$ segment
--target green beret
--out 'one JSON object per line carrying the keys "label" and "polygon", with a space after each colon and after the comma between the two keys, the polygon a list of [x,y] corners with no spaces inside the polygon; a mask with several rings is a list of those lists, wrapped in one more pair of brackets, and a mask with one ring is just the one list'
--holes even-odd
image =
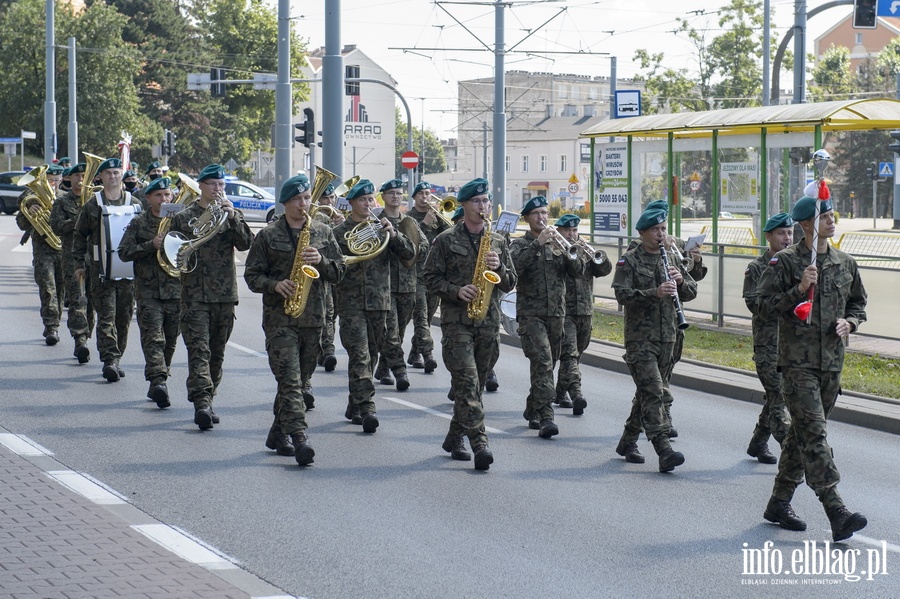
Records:
{"label": "green beret", "polygon": [[49,165],[47,169],[46,174],[51,175],[63,175],[65,170],[63,167],[56,165]]}
{"label": "green beret", "polygon": [[123,180],[128,178],[131,177],[135,177],[136,175],[135,171],[128,169],[130,170],[125,171],[123,175]]}
{"label": "green beret", "polygon": [[322,194],[324,196],[329,196],[334,194],[335,192],[335,187],[333,183],[329,183],[324,190]]}
{"label": "green beret", "polygon": [[[791,212],[791,218],[798,222],[810,219],[815,216],[816,200],[807,196],[802,196],[797,202]],[[820,214],[832,211],[833,207],[830,200],[822,200],[819,209]]]}
{"label": "green beret", "polygon": [[489,194],[489,186],[487,180],[483,178],[476,178],[461,187],[458,193],[457,200],[461,203],[470,200],[474,196]]}
{"label": "green beret", "polygon": [[63,178],[70,176],[71,172],[71,168],[70,167],[66,167],[68,168],[63,169],[63,175],[62,173]]}
{"label": "green beret", "polygon": [[81,173],[85,173],[86,167],[86,163],[81,162],[74,165],[69,169],[69,175],[72,175]]}
{"label": "green beret", "polygon": [[378,191],[383,192],[395,189],[402,189],[404,185],[400,179],[391,179],[383,184]]}
{"label": "green beret", "polygon": [[306,174],[299,174],[288,179],[282,186],[278,202],[284,204],[290,200],[295,196],[307,191],[310,189],[310,181]]}
{"label": "green beret", "polygon": [[59,166],[64,167],[71,166],[71,159],[68,157],[64,157],[58,159],[57,163]]}
{"label": "green beret", "polygon": [[764,232],[769,232],[778,228],[782,228],[793,227],[795,223],[789,214],[782,212],[769,218],[766,223],[763,229]]}
{"label": "green beret", "polygon": [[534,209],[542,207],[546,207],[548,204],[546,197],[538,195],[533,197],[526,203],[521,212],[521,216],[525,216],[530,213]]}
{"label": "green beret", "polygon": [[458,206],[451,217],[451,222],[455,223],[460,219],[463,217],[464,211],[462,206]]}
{"label": "green beret", "polygon": [[351,188],[346,197],[348,201],[364,195],[374,194],[375,192],[374,184],[370,181],[366,179],[361,179],[358,183]]}
{"label": "green beret", "polygon": [[414,187],[413,192],[413,196],[414,196],[421,191],[426,190],[431,190],[431,184],[425,181],[421,181]]}
{"label": "green beret", "polygon": [[554,224],[554,226],[559,227],[568,228],[573,227],[577,227],[580,221],[579,217],[573,214],[563,214]]}
{"label": "green beret", "polygon": [[119,158],[115,157],[110,157],[103,161],[99,166],[97,172],[99,174],[105,170],[112,169],[122,169],[122,162]]}
{"label": "green beret", "polygon": [[669,209],[669,203],[665,200],[656,200],[651,202],[646,206],[645,210],[656,209],[660,209],[665,210],[667,213]]}
{"label": "green beret", "polygon": [[657,208],[655,209],[645,210],[641,215],[636,224],[636,230],[640,232],[667,221],[667,211]]}
{"label": "green beret", "polygon": [[202,169],[198,177],[197,181],[202,182],[207,179],[216,179],[220,180],[225,178],[225,170],[221,165],[215,164],[210,164]]}
{"label": "green beret", "polygon": [[149,164],[146,170],[146,174],[155,169],[160,169],[162,168],[162,164],[158,161],[154,161]]}
{"label": "green beret", "polygon": [[147,185],[145,189],[145,196],[155,191],[170,189],[172,182],[170,178],[166,177],[161,177],[156,179]]}

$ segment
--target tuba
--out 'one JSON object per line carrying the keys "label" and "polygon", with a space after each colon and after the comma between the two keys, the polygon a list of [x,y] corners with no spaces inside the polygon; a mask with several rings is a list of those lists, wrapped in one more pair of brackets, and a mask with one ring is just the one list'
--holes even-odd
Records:
{"label": "tuba", "polygon": [[370,218],[358,224],[344,235],[348,248],[353,255],[345,257],[345,264],[351,265],[377,257],[386,249],[391,237],[385,233],[382,224],[369,208]]}
{"label": "tuba", "polygon": [[[24,197],[20,205],[20,210],[30,223],[36,232],[43,236],[47,244],[57,251],[62,250],[62,241],[50,227],[49,220],[50,213],[55,197],[55,191],[47,180],[46,173],[49,166],[45,164],[31,171],[20,177],[17,184],[28,188],[32,193]],[[36,202],[38,210],[34,215],[28,207],[32,202]]]}
{"label": "tuba", "polygon": [[96,155],[84,152],[86,168],[82,178],[81,201],[81,205],[84,206],[93,194],[102,189],[102,186],[97,186],[93,185],[93,181],[96,176],[99,166],[104,159]]}
{"label": "tuba", "polygon": [[208,208],[199,216],[188,222],[188,226],[192,228],[193,239],[189,239],[179,231],[170,231],[163,240],[163,251],[167,264],[182,273],[188,273],[196,269],[196,250],[209,241],[224,227],[228,219],[228,213],[220,207],[219,202],[225,199],[223,194],[217,201],[211,202]]}
{"label": "tuba", "polygon": [[[309,293],[313,282],[320,277],[318,270],[311,265],[306,264],[302,256],[303,250],[309,246],[312,220],[310,214],[306,212],[306,222],[300,233],[298,240],[291,272],[289,278],[297,285],[291,297],[285,299],[284,306],[285,312],[289,317],[296,318],[300,317],[305,310]],[[317,182],[318,180],[318,169],[317,171]]]}
{"label": "tuba", "polygon": [[482,320],[486,317],[490,304],[494,285],[500,282],[500,276],[495,272],[487,269],[486,260],[486,255],[491,249],[491,223],[487,214],[481,213],[484,223],[484,228],[474,271],[472,284],[476,286],[478,290],[476,296],[469,304],[467,310],[468,317],[473,320]]}
{"label": "tuba", "polygon": [[[200,190],[196,181],[184,174],[179,174],[181,185],[179,192],[172,203],[186,206],[195,200],[200,194]],[[157,250],[157,261],[160,267],[170,276],[175,278],[180,276],[181,271],[171,265],[166,258],[164,249]],[[162,218],[158,228],[157,235],[167,236],[171,225],[172,216],[167,216]]]}
{"label": "tuba", "polygon": [[326,205],[321,205],[318,203],[328,185],[339,176],[319,166],[316,166],[315,177],[311,190],[311,208],[308,216],[313,217],[320,211],[327,213],[330,219],[339,212],[334,207]]}

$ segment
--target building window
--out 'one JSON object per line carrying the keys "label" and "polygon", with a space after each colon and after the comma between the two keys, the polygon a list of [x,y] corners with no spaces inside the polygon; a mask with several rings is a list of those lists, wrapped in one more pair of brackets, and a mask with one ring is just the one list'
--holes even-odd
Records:
{"label": "building window", "polygon": [[578,115],[577,107],[572,104],[566,104],[563,109],[562,116],[565,117],[577,117]]}
{"label": "building window", "polygon": [[568,170],[567,160],[568,156],[564,154],[559,156],[559,172],[567,172]]}
{"label": "building window", "polygon": [[590,100],[599,100],[599,88],[596,86],[591,86],[589,89],[589,96],[588,96]]}
{"label": "building window", "polygon": [[505,158],[505,170],[506,172],[510,172],[511,164],[510,156],[508,154]]}
{"label": "building window", "polygon": [[540,172],[547,172],[548,164],[548,156],[546,155],[540,155]]}
{"label": "building window", "polygon": [[527,155],[522,155],[522,172],[528,172],[529,168],[529,156]]}
{"label": "building window", "polygon": [[560,84],[559,87],[559,98],[564,99],[568,97],[568,85],[566,84]]}
{"label": "building window", "polygon": [[863,43],[863,33],[856,32],[855,37],[855,44],[860,45]]}

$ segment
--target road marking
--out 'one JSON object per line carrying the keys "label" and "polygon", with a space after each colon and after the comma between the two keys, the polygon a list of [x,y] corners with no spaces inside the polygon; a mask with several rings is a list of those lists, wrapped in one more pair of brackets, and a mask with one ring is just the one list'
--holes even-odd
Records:
{"label": "road marking", "polygon": [[177,528],[163,524],[147,524],[145,525],[132,525],[131,527],[147,537],[185,560],[211,570],[238,569],[237,565],[216,549],[207,545],[198,539]]}
{"label": "road marking", "polygon": [[266,353],[262,353],[240,345],[230,341],[226,344],[238,350],[249,354],[257,357],[266,358],[268,357]]}
{"label": "road marking", "polygon": [[24,435],[17,435],[10,433],[4,433],[0,435],[0,443],[18,455],[23,456],[40,456],[44,455],[49,456],[55,455],[51,451],[41,446]]}
{"label": "road marking", "polygon": [[[450,420],[452,419],[452,415],[448,414],[404,400],[398,398],[387,396],[379,396],[380,399],[385,399],[405,406]],[[506,431],[486,426],[485,431],[498,434],[508,434]]]}
{"label": "road marking", "polygon": [[32,253],[32,250],[30,242],[23,245],[18,244],[10,251],[15,252],[23,252]]}
{"label": "road marking", "polygon": [[123,497],[98,481],[87,476],[71,470],[64,470],[60,471],[48,471],[47,474],[61,484],[92,502],[99,505],[114,505],[127,503]]}
{"label": "road marking", "polygon": [[885,543],[887,552],[888,551],[900,554],[900,545],[895,544],[862,535],[855,533],[852,538],[855,540],[865,544],[881,548],[883,543]]}

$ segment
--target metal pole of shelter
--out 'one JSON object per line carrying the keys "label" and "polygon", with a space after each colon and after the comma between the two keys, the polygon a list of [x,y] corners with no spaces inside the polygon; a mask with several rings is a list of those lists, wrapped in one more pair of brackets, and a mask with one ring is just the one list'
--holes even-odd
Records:
{"label": "metal pole of shelter", "polygon": [[631,231],[636,223],[632,222],[633,208],[632,209],[634,196],[633,189],[633,176],[634,172],[633,165],[633,136],[629,135],[627,137],[627,172],[628,182],[627,205],[627,210],[626,210],[628,221],[626,231]]}
{"label": "metal pole of shelter", "polygon": [[767,204],[768,200],[768,187],[769,183],[768,176],[768,159],[767,136],[767,128],[763,127],[760,132],[760,150],[759,154],[760,158],[760,206],[759,211],[760,215],[759,226],[759,241],[762,242],[762,230],[768,218],[768,208]]}
{"label": "metal pole of shelter", "polygon": [[713,243],[718,243],[718,219],[720,200],[720,191],[721,187],[720,180],[718,146],[718,130],[713,129],[712,134],[712,149],[711,147],[712,159],[712,227]]}
{"label": "metal pole of shelter", "polygon": [[590,231],[590,237],[593,242],[595,230],[595,223],[594,223],[596,208],[595,199],[596,195],[595,184],[596,180],[595,171],[596,167],[595,158],[595,139],[593,136],[590,140],[590,174],[588,188],[589,195],[588,200],[590,204],[590,221],[589,225]]}
{"label": "metal pole of shelter", "polygon": [[499,0],[495,1],[495,45],[494,52],[495,56],[494,79],[493,146],[493,172],[494,200],[493,219],[499,216],[499,205],[508,205],[505,197],[506,181],[505,159],[506,151],[505,81],[505,65],[504,54],[505,50],[504,21],[505,4]]}
{"label": "metal pole of shelter", "polygon": [[[292,98],[290,42],[291,34],[290,7],[290,0],[279,0],[278,9],[278,38],[277,53],[278,57],[277,76],[275,99],[275,137],[274,141],[275,161],[275,188],[277,197],[283,185],[291,176],[291,145],[292,126],[291,122],[293,113]],[[278,202],[275,207],[277,214],[283,213],[284,205]]]}
{"label": "metal pole of shelter", "polygon": [[78,133],[77,110],[77,81],[76,58],[76,41],[75,37],[68,37],[68,96],[69,111],[68,134],[68,155],[71,159],[73,165],[79,162],[78,155]]}
{"label": "metal pole of shelter", "polygon": [[[46,24],[45,33],[46,37],[45,80],[46,84],[45,95],[44,126],[44,161],[51,165],[56,153],[56,117],[55,84],[55,9],[54,0],[46,0]],[[23,156],[24,154],[24,142],[23,144]]]}

